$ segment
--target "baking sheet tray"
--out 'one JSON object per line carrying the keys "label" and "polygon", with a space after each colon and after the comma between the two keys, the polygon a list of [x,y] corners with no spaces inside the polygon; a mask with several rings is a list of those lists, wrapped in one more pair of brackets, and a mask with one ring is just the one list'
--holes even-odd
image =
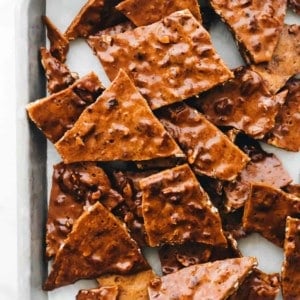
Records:
{"label": "baking sheet tray", "polygon": [[[17,61],[17,139],[18,193],[18,285],[19,299],[32,300],[42,300],[46,299],[55,300],[62,299],[66,300],[73,299],[80,288],[97,286],[95,282],[91,280],[80,281],[75,284],[46,293],[41,290],[41,285],[47,274],[47,264],[44,258],[44,234],[47,206],[47,199],[53,164],[59,161],[59,157],[51,144],[47,142],[41,133],[27,119],[25,108],[27,103],[44,96],[46,92],[44,76],[39,61],[38,48],[46,43],[45,33],[40,16],[46,13],[63,33],[72,19],[86,1],[85,0],[22,0],[17,9],[16,25]],[[248,238],[240,241],[239,244],[244,255],[253,255],[258,257],[260,269],[267,272],[280,272],[283,254],[281,249],[273,245],[255,233]],[[109,82],[98,61],[84,41],[76,41],[71,43],[67,63],[71,70],[77,72],[82,76],[93,70],[98,74],[105,86],[108,86]],[[231,35],[223,24],[219,23],[213,25],[210,31],[216,49],[230,68],[237,67],[243,63]],[[299,183],[300,165],[300,154],[283,151],[267,145],[262,145],[266,150],[275,153],[283,162],[295,182]],[[288,12],[286,23],[300,23],[299,16]],[[157,256],[152,252],[147,254],[151,264],[158,270]]]}

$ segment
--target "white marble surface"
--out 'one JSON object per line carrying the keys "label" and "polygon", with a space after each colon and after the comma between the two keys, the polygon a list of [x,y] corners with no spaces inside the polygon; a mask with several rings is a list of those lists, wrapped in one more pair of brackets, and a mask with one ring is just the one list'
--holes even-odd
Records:
{"label": "white marble surface", "polygon": [[0,200],[0,293],[0,300],[12,300],[17,299],[17,264],[16,260],[17,254],[16,203],[16,153],[15,96],[15,46],[14,40],[15,38],[14,27],[15,29],[14,7],[18,0],[0,0],[0,35],[1,39],[0,56],[0,95],[1,99],[0,110],[0,138],[1,142],[0,151],[1,168],[0,177],[0,189],[1,193]]}

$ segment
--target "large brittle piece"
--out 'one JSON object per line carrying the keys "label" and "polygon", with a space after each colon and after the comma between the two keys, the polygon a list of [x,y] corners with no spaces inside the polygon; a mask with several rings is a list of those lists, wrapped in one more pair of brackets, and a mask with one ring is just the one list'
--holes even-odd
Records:
{"label": "large brittle piece", "polygon": [[131,80],[123,70],[119,71],[118,75],[112,83],[95,102],[84,111],[74,125],[55,145],[56,149],[62,157],[65,163],[69,163],[81,161],[112,161],[116,160],[131,161],[148,160],[159,157],[180,156],[184,156],[182,152],[172,138],[155,117],[148,106],[146,101],[138,91]]}
{"label": "large brittle piece", "polygon": [[155,23],[118,34],[110,35],[91,36],[87,41],[99,58],[108,76],[112,80],[116,77],[120,68],[124,69],[133,80],[138,89],[148,102],[152,110],[163,106],[186,99],[191,96],[207,90],[215,85],[223,82],[232,77],[232,73],[224,64],[213,48],[209,34],[187,9],[174,13]]}
{"label": "large brittle piece", "polygon": [[202,188],[188,165],[185,164],[177,167],[154,174],[141,180],[140,185],[142,193],[142,210],[147,237],[150,246],[158,246],[165,243],[170,244],[182,244],[188,241],[208,244],[211,245],[226,245],[227,242],[222,230],[220,217],[218,211],[212,204],[208,196]]}

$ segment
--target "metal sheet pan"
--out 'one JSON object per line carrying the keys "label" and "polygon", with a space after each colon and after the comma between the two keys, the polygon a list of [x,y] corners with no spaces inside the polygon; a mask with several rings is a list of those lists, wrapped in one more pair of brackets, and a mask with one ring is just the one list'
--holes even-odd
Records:
{"label": "metal sheet pan", "polygon": [[[21,0],[17,9],[16,40],[17,47],[16,51],[17,97],[17,158],[18,176],[17,180],[18,186],[17,196],[18,206],[18,285],[19,299],[31,300],[58,299],[75,299],[76,291],[83,286],[96,286],[92,281],[79,282],[75,285],[68,286],[49,293],[43,292],[41,286],[47,274],[47,264],[44,258],[44,244],[45,224],[47,208],[47,200],[49,181],[53,163],[57,161],[58,157],[53,147],[47,143],[40,131],[28,121],[25,109],[26,103],[45,96],[46,92],[44,75],[39,62],[39,47],[46,44],[45,31],[41,23],[41,15],[47,13],[56,25],[63,31],[71,18],[86,0],[51,0],[46,4],[46,0]],[[259,257],[260,267],[267,272],[279,271],[282,259],[282,250],[272,245],[256,234],[239,244],[246,255],[255,255]],[[231,36],[223,24],[219,23],[210,28],[214,45],[230,68],[240,65],[242,61],[234,44]],[[97,72],[106,86],[108,82],[96,58],[90,53],[84,64],[78,62],[78,55],[86,45],[82,41],[72,43],[67,62],[71,69],[82,75],[92,70]],[[284,162],[294,180],[299,183],[299,167],[294,167],[300,164],[300,154],[288,153],[269,146],[264,146],[268,151],[276,153]],[[291,14],[288,18],[288,23],[300,22],[299,17]],[[62,18],[61,12],[67,8],[71,8],[67,11],[67,18]],[[149,256],[154,265],[157,259],[152,253]]]}
{"label": "metal sheet pan", "polygon": [[47,198],[46,177],[46,140],[38,130],[28,122],[25,109],[25,105],[32,99],[36,99],[45,95],[45,87],[44,76],[40,67],[38,53],[38,48],[45,43],[45,39],[44,30],[41,23],[41,15],[45,13],[45,1],[41,0],[22,0],[17,9],[16,14],[16,51],[17,55],[16,60],[16,66],[17,115],[17,180],[18,188],[17,192],[18,222],[18,294],[20,299],[32,300],[37,299],[41,300],[48,299],[47,294],[41,290],[41,284],[47,272],[47,268],[43,258],[44,246],[43,240]]}

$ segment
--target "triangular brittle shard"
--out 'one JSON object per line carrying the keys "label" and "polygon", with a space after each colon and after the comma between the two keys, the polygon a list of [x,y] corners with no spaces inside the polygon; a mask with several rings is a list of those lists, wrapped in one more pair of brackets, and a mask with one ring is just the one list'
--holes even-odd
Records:
{"label": "triangular brittle shard", "polygon": [[234,34],[237,41],[240,46],[241,51],[247,61],[258,63],[270,61],[271,58],[278,41],[283,26],[287,2],[286,0],[267,0],[263,1],[257,0],[235,1],[213,0],[209,2],[215,10],[229,26]]}
{"label": "triangular brittle shard", "polygon": [[150,300],[189,299],[226,299],[235,292],[235,291],[257,264],[256,258],[250,257],[241,257],[243,258],[238,258],[215,261],[216,262],[190,266],[179,271],[156,279],[151,282],[149,289]]}
{"label": "triangular brittle shard", "polygon": [[86,37],[92,33],[98,31],[97,24],[99,24],[101,20],[101,13],[104,7],[105,0],[88,0],[86,4],[82,7],[80,11],[69,26],[65,33],[66,39],[73,40],[79,37]]}
{"label": "triangular brittle shard", "polygon": [[130,161],[134,161],[149,160],[154,158],[174,156],[184,156],[182,152],[174,141],[155,117],[148,106],[146,101],[137,90],[125,72],[120,70],[119,74],[108,89],[98,98],[96,102],[88,107],[82,114],[74,125],[55,145],[58,151],[61,155],[65,163],[84,161],[111,161],[115,160]]}
{"label": "triangular brittle shard", "polygon": [[189,241],[214,245],[226,245],[227,242],[222,230],[220,217],[218,211],[212,204],[208,196],[202,188],[191,170],[187,164],[160,172],[145,178],[140,181],[142,193],[142,209],[148,241],[150,246],[159,246],[163,244],[182,244]]}
{"label": "triangular brittle shard", "polygon": [[66,38],[59,30],[51,21],[47,16],[42,16],[42,20],[47,29],[47,36],[49,40],[50,44],[50,54],[62,63],[66,62],[66,58],[69,48],[69,42]]}
{"label": "triangular brittle shard", "polygon": [[98,202],[81,215],[74,225],[72,230],[65,242],[56,255],[51,271],[43,287],[45,290],[49,290],[72,283],[80,279],[90,278],[94,278],[106,273],[119,274],[126,274],[148,269],[148,265],[142,256],[135,241],[131,238],[123,224]]}

